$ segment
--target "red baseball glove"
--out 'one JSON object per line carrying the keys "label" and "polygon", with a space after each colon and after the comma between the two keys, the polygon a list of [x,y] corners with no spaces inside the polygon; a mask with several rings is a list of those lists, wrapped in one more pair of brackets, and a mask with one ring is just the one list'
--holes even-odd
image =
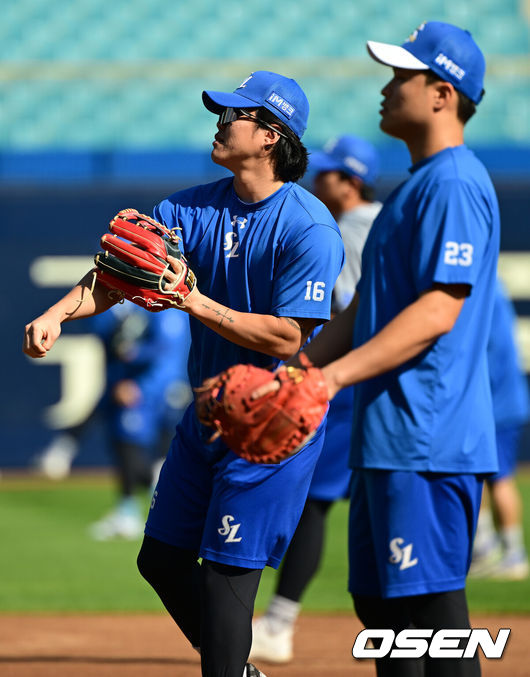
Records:
{"label": "red baseball glove", "polygon": [[[185,300],[196,288],[196,279],[179,247],[179,239],[175,231],[134,209],[123,209],[109,223],[110,234],[103,234],[100,243],[104,251],[96,254],[95,259],[97,279],[120,299],[126,299],[151,311],[158,311],[173,307],[180,308]],[[165,275],[168,270],[176,273],[178,280],[169,282]],[[178,271],[175,271],[168,260],[168,255],[177,259]]]}
{"label": "red baseball glove", "polygon": [[[313,367],[305,355],[300,354],[305,366],[298,368],[293,367],[281,368],[275,373],[250,365],[238,364],[212,378],[205,380],[201,387],[197,389],[196,406],[198,417],[201,422],[216,429],[210,441],[220,436],[234,452],[248,461],[256,463],[277,463],[300,450],[311,438],[321,422],[328,408],[328,390],[320,369]],[[276,390],[256,399],[252,399],[252,395],[259,387],[276,380],[280,386]]]}

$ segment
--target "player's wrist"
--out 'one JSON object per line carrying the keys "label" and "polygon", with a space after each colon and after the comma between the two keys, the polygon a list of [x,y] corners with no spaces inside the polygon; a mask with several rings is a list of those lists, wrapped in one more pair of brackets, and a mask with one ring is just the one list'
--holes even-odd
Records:
{"label": "player's wrist", "polygon": [[54,323],[61,324],[67,319],[68,315],[67,309],[60,304],[56,304],[44,312],[39,319],[43,320],[47,323]]}
{"label": "player's wrist", "polygon": [[203,301],[205,297],[201,294],[196,286],[191,293],[185,299],[180,307],[184,311],[194,316],[199,316],[199,309],[204,305]]}
{"label": "player's wrist", "polygon": [[328,391],[328,399],[331,400],[337,393],[340,390],[344,387],[340,382],[339,373],[335,370],[329,365],[327,365],[321,369]]}

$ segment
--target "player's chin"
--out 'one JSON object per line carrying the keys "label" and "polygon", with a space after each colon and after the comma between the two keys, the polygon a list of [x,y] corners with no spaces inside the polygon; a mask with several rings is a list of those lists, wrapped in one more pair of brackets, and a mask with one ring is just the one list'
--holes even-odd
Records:
{"label": "player's chin", "polygon": [[224,148],[221,144],[215,143],[214,147],[211,153],[211,158],[213,162],[221,166],[226,166],[226,159],[227,161],[226,153],[223,152]]}
{"label": "player's chin", "polygon": [[397,138],[401,138],[399,131],[399,126],[395,125],[389,117],[383,114],[380,121],[379,126],[381,130],[385,133],[389,135]]}

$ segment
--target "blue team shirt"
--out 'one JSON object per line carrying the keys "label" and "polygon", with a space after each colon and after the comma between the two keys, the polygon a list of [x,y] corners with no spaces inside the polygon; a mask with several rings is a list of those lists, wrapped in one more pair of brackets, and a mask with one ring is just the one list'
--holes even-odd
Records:
{"label": "blue team shirt", "polygon": [[[198,287],[203,294],[236,311],[270,315],[317,319],[323,322],[329,319],[332,290],[343,264],[344,248],[338,227],[327,208],[315,197],[297,184],[287,183],[263,201],[249,204],[239,199],[233,188],[233,178],[229,177],[215,182],[190,188],[176,193],[160,203],[154,210],[155,218],[170,227],[180,226],[184,253],[197,277]],[[274,366],[279,362],[268,355],[241,347],[223,338],[190,316],[191,336],[189,375],[191,384],[195,387],[205,379],[237,363],[250,363],[263,367]]]}
{"label": "blue team shirt", "polygon": [[486,350],[491,321],[500,231],[498,205],[491,181],[484,167],[464,145],[446,149],[419,162],[410,169],[411,176],[390,195],[373,225],[363,252],[362,275],[358,288],[360,300],[354,331],[354,347],[363,344],[435,283],[466,284],[472,288],[453,329],[412,360],[385,374],[357,385],[356,390],[351,460],[352,467],[444,472],[489,472],[497,469],[494,427]]}
{"label": "blue team shirt", "polygon": [[495,423],[498,428],[523,425],[528,420],[530,412],[530,405],[527,379],[522,367],[519,353],[514,334],[515,330],[516,316],[513,306],[499,279],[496,288],[493,311],[492,328],[488,343],[487,350]]}

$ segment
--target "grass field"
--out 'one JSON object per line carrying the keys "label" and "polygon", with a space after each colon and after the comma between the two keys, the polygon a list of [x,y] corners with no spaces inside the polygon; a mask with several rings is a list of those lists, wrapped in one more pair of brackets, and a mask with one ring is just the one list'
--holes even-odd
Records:
{"label": "grass field", "polygon": [[[0,482],[0,612],[34,612],[43,613],[69,611],[94,612],[139,612],[161,610],[161,604],[137,571],[135,563],[139,542],[120,542],[96,543],[89,538],[86,527],[114,505],[114,485],[109,477],[76,476],[62,482],[52,482],[30,477],[4,477]],[[347,503],[343,502],[334,506],[330,514],[325,555],[321,570],[312,583],[304,599],[304,611],[351,611],[351,600],[346,591],[347,570],[346,545]],[[517,613],[530,613],[530,580],[519,582],[469,581],[468,596],[472,612]],[[526,541],[530,546],[530,471],[519,471],[518,480],[525,507]],[[265,569],[257,602],[258,611],[263,608],[273,588],[274,571]]]}

